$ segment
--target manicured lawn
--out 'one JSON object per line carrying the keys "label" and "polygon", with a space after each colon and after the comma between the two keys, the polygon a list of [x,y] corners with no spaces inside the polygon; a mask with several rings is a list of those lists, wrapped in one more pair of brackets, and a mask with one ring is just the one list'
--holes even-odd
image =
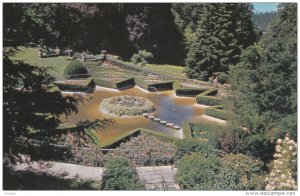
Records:
{"label": "manicured lawn", "polygon": [[185,67],[171,65],[165,64],[160,65],[154,64],[148,64],[144,66],[146,67],[153,70],[154,72],[161,73],[165,75],[173,76],[177,77],[186,78],[186,76],[184,72],[183,74],[184,68]]}
{"label": "manicured lawn", "polygon": [[65,60],[65,57],[61,56],[57,57],[41,58],[38,55],[38,48],[29,48],[19,47],[20,51],[16,53],[16,54],[13,59],[16,60],[21,60],[29,64],[34,65],[41,67],[53,66],[52,67],[53,70],[50,70],[49,73],[57,79],[63,79],[63,72],[65,68],[70,62],[71,61]]}

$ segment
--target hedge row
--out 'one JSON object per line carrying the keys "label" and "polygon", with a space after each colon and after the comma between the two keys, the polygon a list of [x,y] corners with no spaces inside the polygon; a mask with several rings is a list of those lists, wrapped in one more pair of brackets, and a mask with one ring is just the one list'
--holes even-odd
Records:
{"label": "hedge row", "polygon": [[115,83],[111,81],[97,78],[95,80],[94,78],[94,83],[95,81],[96,85],[108,88],[112,88],[117,89],[117,87],[116,83]]}
{"label": "hedge row", "polygon": [[162,82],[160,83],[149,84],[148,86],[148,90],[151,91],[157,91],[155,90],[159,91],[168,90],[173,90],[173,82]]}
{"label": "hedge row", "polygon": [[137,136],[143,132],[149,135],[156,137],[162,141],[165,142],[173,143],[177,145],[180,140],[180,139],[174,137],[158,132],[142,128],[138,128],[138,129],[133,130],[122,135],[116,138],[110,142],[104,145],[101,145],[101,147],[106,148],[115,148],[119,146],[120,146],[120,144],[125,142],[131,138]]}
{"label": "hedge row", "polygon": [[68,83],[54,82],[55,85],[62,91],[76,91],[83,92],[87,91],[91,88],[93,88],[95,87],[95,83],[93,79],[94,78],[89,78],[81,84],[76,83],[72,84],[73,83]]}
{"label": "hedge row", "polygon": [[146,90],[148,90],[148,85],[143,79],[136,77],[134,79],[136,85]]}
{"label": "hedge row", "polygon": [[197,96],[197,95],[202,93],[206,91],[208,91],[208,89],[206,88],[196,88],[198,89],[192,88],[179,88],[181,89],[176,89],[176,91],[175,91],[177,96],[186,96],[193,97]]}
{"label": "hedge row", "polygon": [[[109,143],[99,145],[101,146],[99,147],[106,148],[115,148],[119,146],[120,146],[120,144],[125,142],[129,140],[132,137],[136,136],[140,134],[140,129],[136,129],[134,130],[133,130],[117,137],[110,141]],[[101,141],[99,142],[101,143]]]}
{"label": "hedge row", "polygon": [[206,108],[204,112],[204,114],[209,116],[224,120],[228,120],[228,116],[227,112],[226,112],[222,110],[210,107],[208,108]]}
{"label": "hedge row", "polygon": [[197,96],[196,97],[196,102],[199,104],[211,106],[222,105],[223,103],[224,102],[220,99],[212,96],[202,96],[201,94]]}
{"label": "hedge row", "polygon": [[185,139],[189,138],[193,138],[192,132],[191,125],[189,122],[185,122],[183,125],[183,138]]}
{"label": "hedge row", "polygon": [[135,86],[135,82],[134,78],[130,78],[132,79],[129,79],[116,83],[117,89],[122,90],[123,90],[134,87]]}
{"label": "hedge row", "polygon": [[198,95],[203,96],[213,96],[217,95],[218,91],[218,89],[216,88],[213,88],[209,89],[206,91]]}

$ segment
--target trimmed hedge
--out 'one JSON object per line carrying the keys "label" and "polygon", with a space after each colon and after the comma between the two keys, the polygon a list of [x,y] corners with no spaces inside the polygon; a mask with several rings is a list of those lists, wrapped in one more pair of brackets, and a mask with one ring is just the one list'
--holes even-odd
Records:
{"label": "trimmed hedge", "polygon": [[204,112],[205,115],[209,116],[223,120],[228,120],[228,114],[226,112],[219,109],[213,108],[209,107],[211,108],[206,108]]}
{"label": "trimmed hedge", "polygon": [[116,83],[115,83],[111,81],[97,78],[95,80],[94,78],[94,83],[95,81],[96,85],[108,88],[112,88],[117,89],[117,87]]}
{"label": "trimmed hedge", "polygon": [[81,61],[77,60],[74,60],[68,64],[64,71],[63,75],[66,77],[79,74],[88,74],[88,71],[86,67]]}
{"label": "trimmed hedge", "polygon": [[132,79],[129,79],[116,83],[117,89],[122,90],[123,90],[134,87],[135,86],[135,82],[134,78],[130,78]]}
{"label": "trimmed hedge", "polygon": [[58,82],[54,82],[55,85],[62,91],[76,91],[83,92],[87,91],[91,88],[93,88],[95,87],[95,83],[93,79],[94,78],[89,78],[81,84],[64,83]]}
{"label": "trimmed hedge", "polygon": [[136,85],[146,90],[148,90],[148,85],[143,79],[136,77],[134,79]]}
{"label": "trimmed hedge", "polygon": [[179,88],[181,89],[176,89],[176,91],[175,91],[177,96],[185,96],[194,97],[201,93],[202,93],[208,90],[207,88]]}
{"label": "trimmed hedge", "polygon": [[213,88],[209,89],[206,91],[198,95],[205,96],[213,96],[217,95],[218,91],[218,89],[216,88]]}
{"label": "trimmed hedge", "polygon": [[122,135],[119,135],[121,136],[115,138],[111,141],[110,142],[103,145],[102,143],[101,145],[101,139],[100,142],[100,147],[105,148],[115,148],[119,146],[120,146],[120,144],[125,142],[127,141],[132,137],[136,136],[140,134],[140,129],[136,129],[134,130],[133,130]]}
{"label": "trimmed hedge", "polygon": [[197,96],[196,97],[196,102],[199,104],[211,106],[214,106],[223,104],[223,101],[221,99],[211,96],[205,96],[199,95]]}
{"label": "trimmed hedge", "polygon": [[162,141],[164,142],[168,142],[173,143],[177,145],[180,140],[180,139],[164,134],[163,133],[150,130],[142,128],[138,128],[138,129],[133,130],[122,135],[116,138],[110,142],[104,145],[101,145],[101,147],[106,148],[115,148],[119,146],[120,146],[120,144],[125,142],[129,140],[132,137],[134,137],[142,133],[141,132],[141,131],[149,135],[156,137]]}
{"label": "trimmed hedge", "polygon": [[163,133],[147,129],[141,128],[140,127],[140,131],[143,131],[145,133],[153,136],[156,137],[162,141],[177,144],[175,145],[179,144],[177,143],[180,142],[181,139],[171,136],[167,135]]}
{"label": "trimmed hedge", "polygon": [[150,84],[148,86],[148,90],[151,92],[158,90],[159,91],[169,90],[173,90],[173,82],[160,82],[162,83],[158,83]]}
{"label": "trimmed hedge", "polygon": [[189,122],[185,122],[183,125],[183,138],[185,139],[189,138],[193,138],[191,126]]}

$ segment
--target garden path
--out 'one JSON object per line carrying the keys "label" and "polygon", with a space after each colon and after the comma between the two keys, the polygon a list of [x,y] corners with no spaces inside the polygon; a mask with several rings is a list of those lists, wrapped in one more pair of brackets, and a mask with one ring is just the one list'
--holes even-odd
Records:
{"label": "garden path", "polygon": [[[103,167],[95,167],[75,164],[71,164],[58,162],[45,162],[41,163],[35,162],[31,162],[27,163],[23,163],[16,166],[14,170],[23,171],[29,171],[45,173],[54,176],[61,177],[67,179],[73,179],[77,178],[82,179],[86,179],[101,180],[103,175],[103,171],[104,171]],[[146,184],[161,183],[175,183],[175,176],[178,169],[171,166],[155,166],[151,167],[137,167],[137,172],[141,181]]]}

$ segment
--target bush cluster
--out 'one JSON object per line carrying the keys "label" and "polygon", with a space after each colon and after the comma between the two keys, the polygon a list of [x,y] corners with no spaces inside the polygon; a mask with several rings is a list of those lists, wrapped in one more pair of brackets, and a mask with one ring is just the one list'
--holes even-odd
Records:
{"label": "bush cluster", "polygon": [[139,181],[138,175],[134,164],[131,163],[128,159],[119,157],[114,157],[116,158],[111,158],[107,160],[104,164],[104,168],[105,168],[103,175],[103,189],[106,190],[140,190],[144,188],[143,186]]}
{"label": "bush cluster", "polygon": [[148,62],[152,60],[153,56],[153,54],[152,53],[145,50],[139,50],[138,53],[133,54],[132,58],[131,59],[132,63],[137,64],[139,64],[143,66],[148,63]]}

